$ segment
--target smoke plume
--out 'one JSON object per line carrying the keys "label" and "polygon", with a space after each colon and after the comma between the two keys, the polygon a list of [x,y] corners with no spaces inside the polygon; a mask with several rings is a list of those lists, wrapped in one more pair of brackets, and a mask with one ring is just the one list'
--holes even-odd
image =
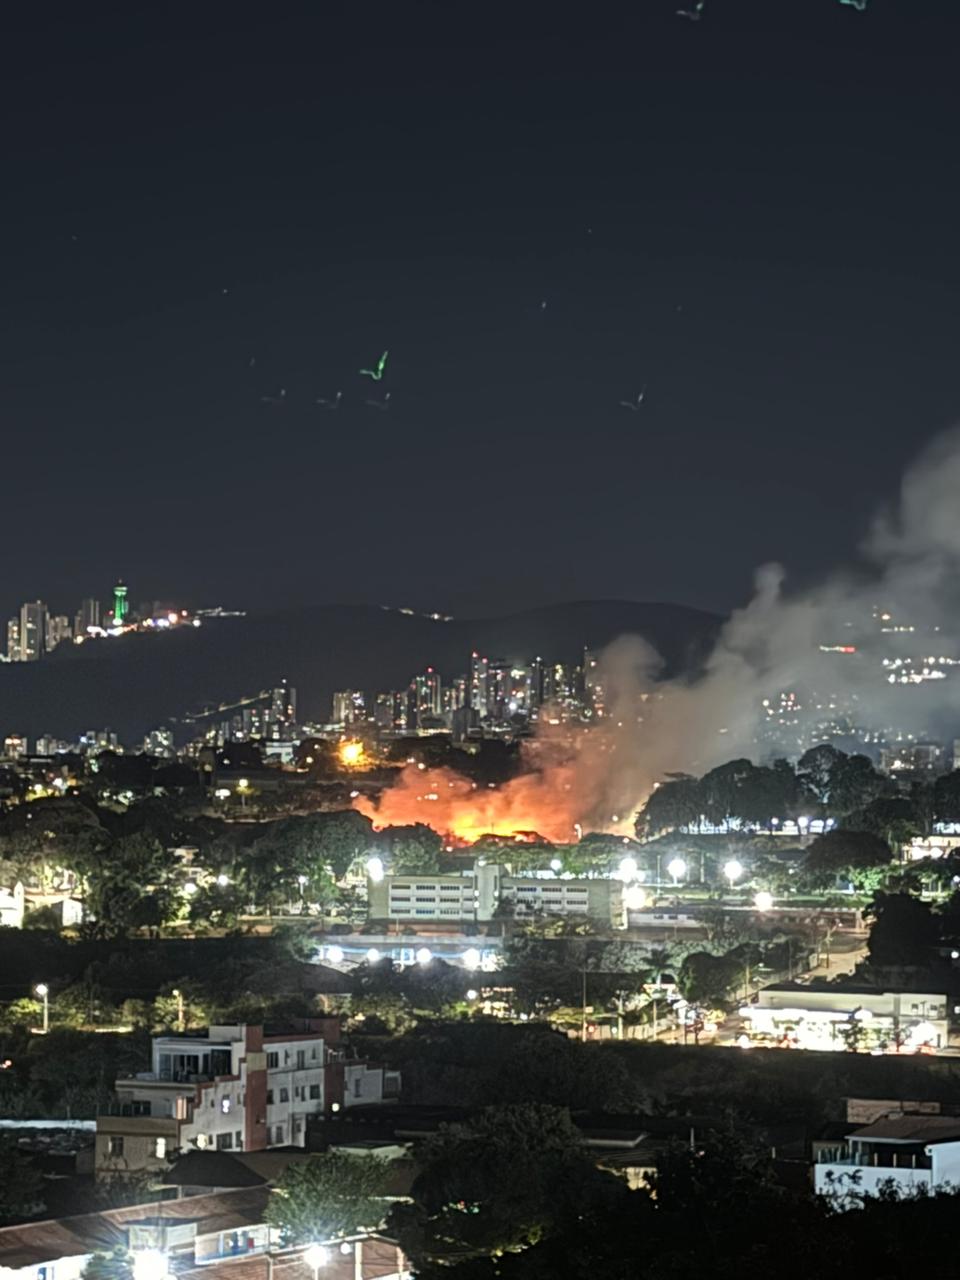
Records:
{"label": "smoke plume", "polygon": [[960,429],[936,437],[905,472],[898,500],[876,517],[854,566],[834,573],[817,587],[791,595],[781,566],[768,564],[757,571],[753,598],[730,616],[705,664],[693,675],[660,682],[660,658],[643,639],[625,636],[609,646],[600,659],[600,675],[606,712],[603,722],[573,742],[561,762],[550,759],[548,727],[531,754],[531,770],[503,787],[479,793],[457,775],[408,769],[376,807],[366,806],[377,824],[422,821],[467,840],[486,832],[537,831],[553,840],[570,839],[576,823],[586,830],[630,830],[637,809],[657,782],[673,772],[701,773],[731,758],[798,753],[819,736],[850,737],[843,745],[869,746],[880,741],[953,739],[960,709],[960,650],[956,645],[960,575]]}

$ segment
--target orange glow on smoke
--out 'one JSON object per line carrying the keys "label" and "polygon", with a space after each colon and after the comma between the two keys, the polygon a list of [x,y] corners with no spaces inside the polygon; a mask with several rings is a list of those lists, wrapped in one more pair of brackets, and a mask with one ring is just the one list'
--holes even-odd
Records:
{"label": "orange glow on smoke", "polygon": [[423,823],[458,843],[471,843],[488,834],[514,838],[535,832],[551,842],[568,843],[577,839],[575,825],[580,819],[574,794],[574,768],[572,764],[554,765],[542,772],[527,773],[495,788],[483,787],[448,769],[423,770],[413,763],[405,767],[396,783],[383,792],[378,802],[357,796],[353,804],[373,821],[375,828]]}

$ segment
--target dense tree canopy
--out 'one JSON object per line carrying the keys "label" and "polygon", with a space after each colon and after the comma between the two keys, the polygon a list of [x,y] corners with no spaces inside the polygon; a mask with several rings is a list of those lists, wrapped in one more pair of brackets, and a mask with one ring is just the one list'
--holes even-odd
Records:
{"label": "dense tree canopy", "polygon": [[838,828],[815,837],[804,855],[802,866],[803,876],[810,884],[819,888],[828,888],[840,878],[849,879],[855,886],[863,888],[875,887],[878,873],[890,867],[893,853],[884,839],[870,832]]}
{"label": "dense tree canopy", "polygon": [[387,1207],[383,1197],[386,1163],[372,1156],[352,1156],[335,1152],[327,1152],[305,1161],[289,1164],[270,1197],[267,1208],[267,1221],[280,1232],[285,1244],[299,1244],[325,1240],[376,1228],[384,1217]]}

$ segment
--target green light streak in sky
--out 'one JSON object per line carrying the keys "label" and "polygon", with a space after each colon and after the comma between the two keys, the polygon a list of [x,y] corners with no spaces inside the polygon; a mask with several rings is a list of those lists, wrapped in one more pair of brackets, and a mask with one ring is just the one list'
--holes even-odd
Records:
{"label": "green light streak in sky", "polygon": [[367,376],[376,381],[380,381],[383,376],[389,352],[385,350],[382,354],[375,369],[360,369],[358,373],[362,376]]}

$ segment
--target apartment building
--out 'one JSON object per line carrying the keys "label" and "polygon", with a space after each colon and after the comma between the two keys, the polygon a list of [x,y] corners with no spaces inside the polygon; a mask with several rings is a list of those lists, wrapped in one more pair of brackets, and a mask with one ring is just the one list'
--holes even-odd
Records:
{"label": "apartment building", "polygon": [[213,1025],[204,1032],[158,1036],[152,1043],[152,1070],[116,1082],[114,1103],[97,1120],[95,1167],[98,1178],[144,1170],[160,1171],[172,1155],[190,1150],[251,1151],[288,1145],[304,1146],[307,1117],[338,1109],[346,1103],[347,1085],[352,1103],[383,1101],[383,1069],[347,1057],[340,1040],[340,1027],[337,1019],[309,1019],[298,1031],[266,1032],[258,1025]]}

